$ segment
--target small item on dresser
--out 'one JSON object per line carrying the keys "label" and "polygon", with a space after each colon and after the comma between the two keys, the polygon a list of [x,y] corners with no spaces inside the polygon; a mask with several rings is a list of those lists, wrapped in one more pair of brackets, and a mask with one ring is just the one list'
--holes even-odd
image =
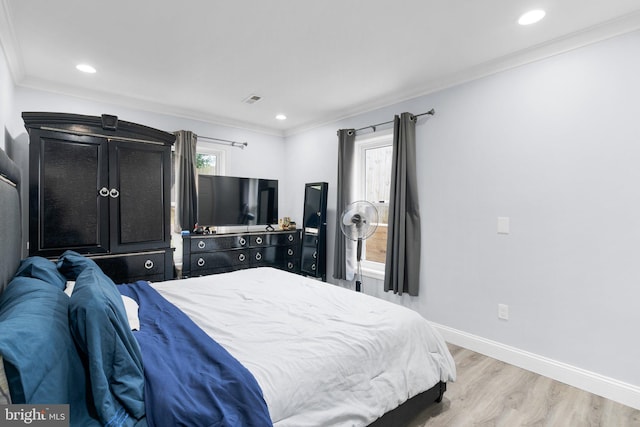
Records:
{"label": "small item on dresser", "polygon": [[279,223],[280,229],[284,230],[288,230],[290,225],[290,217],[284,217],[279,220]]}
{"label": "small item on dresser", "polygon": [[296,230],[296,223],[294,221],[290,221],[288,230]]}

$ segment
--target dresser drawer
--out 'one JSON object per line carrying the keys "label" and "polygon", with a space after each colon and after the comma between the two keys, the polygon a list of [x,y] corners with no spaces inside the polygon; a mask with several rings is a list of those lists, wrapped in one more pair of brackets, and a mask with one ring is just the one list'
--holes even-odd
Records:
{"label": "dresser drawer", "polygon": [[190,238],[190,248],[192,253],[213,251],[234,249],[246,247],[248,243],[246,235],[233,235],[231,236],[203,236],[199,238]]}
{"label": "dresser drawer", "polygon": [[263,246],[279,246],[292,245],[298,243],[298,232],[276,232],[274,233],[269,233],[254,235],[250,235],[250,246],[254,247]]}
{"label": "dresser drawer", "polygon": [[156,281],[161,281],[170,279],[171,277],[165,278],[167,256],[165,251],[159,251],[155,252],[148,252],[118,255],[91,257],[107,276],[108,276],[116,283],[131,283],[139,280]]}
{"label": "dresser drawer", "polygon": [[223,269],[227,269],[231,267],[238,269],[250,266],[250,255],[248,250],[240,249],[234,250],[191,254],[191,275],[196,276],[209,273],[216,270]]}

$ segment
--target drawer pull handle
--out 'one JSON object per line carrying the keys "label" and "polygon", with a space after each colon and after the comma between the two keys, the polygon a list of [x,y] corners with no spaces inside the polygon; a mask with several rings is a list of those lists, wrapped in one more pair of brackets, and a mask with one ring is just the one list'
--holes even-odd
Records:
{"label": "drawer pull handle", "polygon": [[205,264],[205,260],[203,258],[199,258],[197,261],[197,265],[200,267],[203,267]]}
{"label": "drawer pull handle", "polygon": [[258,244],[262,244],[263,242],[262,236],[261,238],[260,236],[256,238],[256,243]]}
{"label": "drawer pull handle", "polygon": [[240,262],[244,262],[246,258],[245,254],[239,254],[238,258]]}
{"label": "drawer pull handle", "polygon": [[146,260],[145,264],[144,265],[147,270],[149,270],[153,268],[154,266],[154,264],[152,260]]}
{"label": "drawer pull handle", "polygon": [[107,187],[102,187],[99,191],[99,195],[103,197],[107,197],[109,195],[109,191]]}
{"label": "drawer pull handle", "polygon": [[238,241],[241,246],[245,246],[246,242],[246,239],[242,237],[238,239]]}
{"label": "drawer pull handle", "polygon": [[311,265],[311,270],[315,271],[316,269],[316,265],[315,263]]}
{"label": "drawer pull handle", "polygon": [[118,190],[114,188],[110,190],[109,195],[112,198],[118,198],[119,196],[120,195]]}
{"label": "drawer pull handle", "polygon": [[289,256],[293,256],[294,254],[294,250],[290,248],[289,248],[287,252]]}
{"label": "drawer pull handle", "polygon": [[292,262],[288,262],[287,266],[289,270],[293,269],[294,266]]}
{"label": "drawer pull handle", "polygon": [[200,240],[202,241],[198,241],[197,245],[199,249],[204,249],[206,245],[204,241]]}
{"label": "drawer pull handle", "polygon": [[262,259],[262,254],[258,252],[259,253],[256,253],[255,258],[258,262],[259,261]]}
{"label": "drawer pull handle", "polygon": [[294,238],[295,237],[291,234],[289,235],[288,236],[288,240],[291,242],[293,242]]}
{"label": "drawer pull handle", "polygon": [[313,256],[314,259],[317,259],[317,251],[314,251]]}

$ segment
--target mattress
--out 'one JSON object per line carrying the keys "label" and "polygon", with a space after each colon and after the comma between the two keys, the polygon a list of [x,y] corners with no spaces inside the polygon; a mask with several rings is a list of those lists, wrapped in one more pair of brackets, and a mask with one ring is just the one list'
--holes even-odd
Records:
{"label": "mattress", "polygon": [[326,425],[339,426],[365,426],[410,398],[442,381],[455,381],[455,365],[443,339],[419,313],[398,305],[336,286],[279,270],[265,267],[215,275],[156,283],[151,285],[164,297],[183,311],[202,329],[221,345],[253,374],[261,388],[273,422],[276,427],[296,427]]}

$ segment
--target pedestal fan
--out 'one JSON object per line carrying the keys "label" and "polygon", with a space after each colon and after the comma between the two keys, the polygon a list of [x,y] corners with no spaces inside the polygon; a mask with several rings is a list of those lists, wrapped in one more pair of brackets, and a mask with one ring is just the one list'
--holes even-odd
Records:
{"label": "pedestal fan", "polygon": [[356,201],[347,206],[343,212],[341,218],[341,229],[344,235],[349,239],[357,242],[357,266],[356,291],[360,292],[362,275],[361,270],[362,242],[374,234],[378,224],[378,212],[375,206],[371,203],[367,201]]}

